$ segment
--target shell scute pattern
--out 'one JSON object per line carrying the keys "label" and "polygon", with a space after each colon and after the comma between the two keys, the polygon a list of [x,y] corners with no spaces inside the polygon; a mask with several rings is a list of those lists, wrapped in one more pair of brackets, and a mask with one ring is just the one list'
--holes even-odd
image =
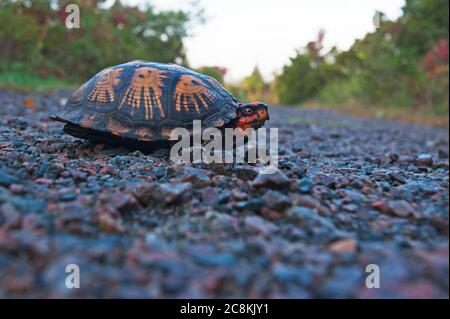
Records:
{"label": "shell scute pattern", "polygon": [[164,79],[166,79],[168,71],[162,70],[148,66],[136,67],[129,85],[119,105],[119,110],[126,105],[131,108],[130,113],[132,115],[143,106],[146,119],[153,119],[155,116],[155,112],[158,111],[161,118],[165,117],[163,102]]}
{"label": "shell scute pattern", "polygon": [[179,79],[176,85],[172,104],[175,105],[176,113],[184,112],[188,113],[194,111],[198,113],[208,110],[210,106],[217,102],[219,96],[214,91],[210,89],[206,82],[198,77],[188,74],[184,74]]}
{"label": "shell scute pattern", "polygon": [[116,98],[115,89],[120,83],[121,80],[120,77],[124,68],[109,68],[100,73],[98,78],[95,83],[93,88],[88,96],[88,100],[102,104],[114,102]]}

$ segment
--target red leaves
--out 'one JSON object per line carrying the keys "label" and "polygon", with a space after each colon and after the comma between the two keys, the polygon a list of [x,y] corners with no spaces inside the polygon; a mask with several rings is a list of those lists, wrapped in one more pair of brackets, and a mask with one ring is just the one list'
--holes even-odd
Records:
{"label": "red leaves", "polygon": [[443,66],[448,65],[449,51],[448,39],[440,39],[434,47],[434,48],[427,53],[421,63],[421,67],[427,71],[429,76],[432,77],[437,74],[441,70]]}

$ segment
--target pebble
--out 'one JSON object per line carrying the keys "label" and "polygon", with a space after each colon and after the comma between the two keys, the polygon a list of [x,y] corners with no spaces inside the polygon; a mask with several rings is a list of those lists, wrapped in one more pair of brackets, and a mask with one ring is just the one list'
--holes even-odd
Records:
{"label": "pebble", "polygon": [[357,247],[357,243],[356,239],[350,238],[352,239],[342,239],[335,242],[334,242],[328,246],[329,251],[333,252],[334,253],[352,253],[356,252]]}
{"label": "pebble", "polygon": [[433,164],[433,156],[430,154],[420,154],[415,158],[414,163],[418,166],[424,166],[431,167]]}
{"label": "pebble", "polygon": [[278,169],[275,173],[271,174],[258,174],[257,177],[253,180],[251,184],[253,188],[273,188],[271,189],[288,188],[290,185],[290,181],[288,177],[282,172]]}
{"label": "pebble", "polygon": [[412,205],[407,202],[403,200],[393,200],[386,203],[389,208],[391,213],[392,213],[399,217],[411,217],[420,218],[421,216],[412,206]]}
{"label": "pebble", "polygon": [[290,206],[291,205],[291,201],[289,197],[280,192],[272,190],[269,190],[264,194],[262,198],[264,201],[266,205],[266,207],[276,210],[280,210],[281,211]]}
{"label": "pebble", "polygon": [[16,184],[19,183],[19,180],[13,176],[4,172],[0,170],[0,185],[3,186],[8,187],[12,184]]}
{"label": "pebble", "polygon": [[304,178],[300,180],[298,184],[298,189],[300,193],[306,194],[311,193],[314,185],[314,182],[309,178]]}

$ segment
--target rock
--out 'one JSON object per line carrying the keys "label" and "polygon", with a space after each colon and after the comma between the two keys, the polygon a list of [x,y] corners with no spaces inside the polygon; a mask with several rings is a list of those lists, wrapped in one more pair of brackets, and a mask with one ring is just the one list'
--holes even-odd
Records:
{"label": "rock", "polygon": [[303,229],[309,231],[315,228],[323,228],[329,231],[335,231],[335,227],[333,223],[327,219],[320,216],[317,212],[312,209],[304,207],[294,206],[287,212],[287,216],[292,222],[296,223]]}
{"label": "rock", "polygon": [[240,202],[235,205],[235,208],[239,210],[247,210],[256,213],[264,206],[264,201],[260,198],[254,198],[247,201],[242,201]]}
{"label": "rock", "polygon": [[194,259],[197,263],[201,265],[213,267],[222,266],[227,266],[235,264],[237,260],[236,259],[233,254],[221,253],[215,253],[211,254],[197,254],[193,255]]}
{"label": "rock", "polygon": [[335,189],[336,187],[336,180],[334,176],[327,175],[323,175],[322,177],[321,175],[317,182],[319,184],[324,185],[329,188],[331,189]]}
{"label": "rock", "polygon": [[389,213],[390,209],[387,203],[383,201],[376,201],[372,203],[372,207],[376,209],[385,214]]}
{"label": "rock", "polygon": [[329,211],[330,212],[328,208],[322,205],[320,201],[310,195],[300,195],[294,194],[296,195],[291,195],[292,203],[294,205],[306,207],[313,209],[315,209],[319,212],[323,214],[329,214]]}
{"label": "rock", "polygon": [[415,158],[414,163],[415,165],[420,166],[432,167],[433,165],[433,156],[430,154],[420,154]]}
{"label": "rock", "polygon": [[153,200],[153,196],[155,192],[159,186],[159,184],[155,182],[151,182],[153,183],[143,183],[136,185],[132,191],[133,195],[136,197],[140,204],[144,206],[148,206],[152,201]]}
{"label": "rock", "polygon": [[231,192],[231,196],[234,200],[239,201],[243,201],[247,199],[248,197],[249,196],[245,193],[238,190],[234,190]]}
{"label": "rock", "polygon": [[120,216],[113,214],[103,212],[99,214],[98,219],[100,230],[105,232],[108,233],[120,233],[124,231],[124,227],[121,220]]}
{"label": "rock", "polygon": [[309,285],[311,282],[313,277],[311,271],[302,267],[296,267],[284,264],[278,262],[273,265],[272,269],[272,273],[275,279],[279,282],[286,285],[289,284],[294,284],[298,285],[303,286]]}
{"label": "rock", "polygon": [[218,203],[219,199],[218,195],[219,193],[218,188],[208,187],[201,191],[202,200],[203,204],[207,205],[208,206],[214,206]]}
{"label": "rock", "polygon": [[210,178],[211,172],[203,169],[196,168],[190,167],[186,167],[184,171],[184,176],[182,177],[182,181],[185,182],[191,182],[195,188],[203,188],[211,185],[211,183],[212,183]]}
{"label": "rock", "polygon": [[271,174],[258,174],[258,176],[252,181],[251,186],[256,189],[261,188],[268,188],[277,189],[288,188],[290,185],[290,181],[288,177],[282,172],[278,169],[275,173]]}
{"label": "rock", "polygon": [[420,218],[421,214],[416,211],[409,203],[404,200],[392,200],[387,203],[387,204],[389,208],[389,212],[399,217],[411,217]]}
{"label": "rock", "polygon": [[258,172],[255,168],[251,167],[242,166],[240,167],[235,167],[233,170],[237,177],[244,180],[252,180],[256,178],[258,174]]}
{"label": "rock", "polygon": [[20,183],[19,179],[1,170],[0,171],[0,185],[5,187],[9,187],[12,184],[16,184]]}
{"label": "rock", "polygon": [[191,198],[192,192],[193,187],[191,183],[163,183],[165,184],[160,184],[157,190],[153,196],[157,203],[162,202],[166,204],[170,204],[179,203],[187,199]]}
{"label": "rock", "polygon": [[346,211],[350,212],[354,212],[358,210],[358,206],[354,204],[346,204],[348,205],[344,205],[342,208]]}
{"label": "rock", "polygon": [[140,206],[137,200],[129,194],[116,192],[110,194],[104,193],[99,195],[98,199],[100,203],[108,204],[112,206],[120,212],[124,214],[129,212],[139,210]]}
{"label": "rock", "polygon": [[298,189],[300,193],[307,194],[312,192],[312,189],[314,185],[314,182],[309,178],[304,178],[300,180],[298,184]]}
{"label": "rock", "polygon": [[262,197],[267,207],[272,208],[270,209],[278,210],[282,211],[283,210],[291,205],[291,202],[289,198],[280,192],[271,190],[269,190]]}
{"label": "rock", "polygon": [[356,239],[352,238],[348,239],[342,239],[335,242],[334,242],[328,246],[329,251],[333,252],[334,253],[352,253],[356,252],[357,247],[357,243]]}
{"label": "rock", "polygon": [[245,228],[247,233],[254,234],[259,234],[265,237],[269,236],[271,234],[277,230],[277,226],[272,223],[267,221],[258,216],[246,216],[244,222]]}
{"label": "rock", "polygon": [[182,202],[184,200],[191,198],[193,185],[189,182],[185,183],[166,183],[160,184],[156,182],[150,183],[144,183],[140,184],[133,189],[132,193],[138,200],[142,205],[147,206],[151,204],[157,205],[160,204],[173,204]]}
{"label": "rock", "polygon": [[406,180],[403,176],[398,173],[396,173],[392,172],[387,175],[393,180],[398,182],[402,184],[406,184],[407,181]]}
{"label": "rock", "polygon": [[392,164],[396,163],[399,159],[399,155],[396,153],[389,153],[389,155],[390,163]]}

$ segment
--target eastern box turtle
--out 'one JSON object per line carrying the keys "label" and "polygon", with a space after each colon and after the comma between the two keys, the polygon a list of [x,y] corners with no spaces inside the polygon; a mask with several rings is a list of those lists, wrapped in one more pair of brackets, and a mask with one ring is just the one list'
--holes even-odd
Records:
{"label": "eastern box turtle", "polygon": [[231,127],[245,130],[251,127],[259,128],[269,119],[267,105],[260,102],[241,103],[213,78],[175,64],[163,64],[138,60],[104,69],[93,77],[74,92],[61,112],[50,118],[66,123],[64,131],[73,136],[103,143],[125,142],[125,146],[131,142],[163,142],[169,140],[172,129],[179,127],[192,128],[193,120],[201,120],[202,128],[213,127],[220,128]]}

